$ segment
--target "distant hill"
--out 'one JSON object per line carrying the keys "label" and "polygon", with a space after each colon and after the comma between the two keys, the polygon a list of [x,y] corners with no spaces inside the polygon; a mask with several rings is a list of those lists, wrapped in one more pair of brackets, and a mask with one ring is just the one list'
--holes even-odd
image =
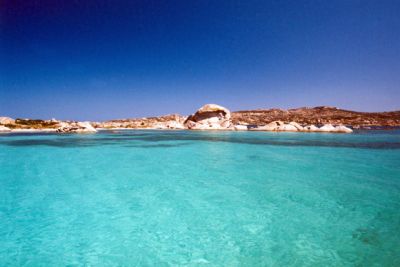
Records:
{"label": "distant hill", "polygon": [[[277,109],[267,109],[247,110],[230,112],[232,125],[256,125],[260,126],[268,124],[274,121],[281,121],[285,123],[295,122],[301,125],[312,125],[321,126],[326,124],[350,126],[355,129],[362,128],[383,128],[400,127],[400,111],[384,112],[360,112],[340,109],[335,107],[320,106],[311,108],[305,107],[287,110]],[[186,120],[191,117],[182,116],[178,114],[172,114],[163,116],[139,118],[118,119],[101,122],[90,122],[96,128],[104,128],[108,129],[119,128],[148,129],[159,129],[172,128],[183,129]],[[14,119],[7,117],[0,117],[0,125],[13,129],[51,129],[55,130],[65,124],[77,124],[72,121],[44,120],[22,119]]]}
{"label": "distant hill", "polygon": [[335,107],[319,106],[320,107],[309,108],[305,107],[287,110],[277,109],[271,109],[247,110],[232,112],[232,119],[234,124],[240,124],[242,123],[258,125],[266,124],[273,121],[282,121],[287,122],[294,121],[303,124],[313,124],[320,125],[329,123],[336,125],[342,124],[352,126],[356,128],[375,127],[375,126],[384,127],[396,127],[400,126],[400,111],[384,112],[360,112],[340,109]]}

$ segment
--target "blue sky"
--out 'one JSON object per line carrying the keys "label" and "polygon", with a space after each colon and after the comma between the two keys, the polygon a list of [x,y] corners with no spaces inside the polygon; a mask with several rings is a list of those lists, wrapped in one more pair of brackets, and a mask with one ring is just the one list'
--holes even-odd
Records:
{"label": "blue sky", "polygon": [[0,7],[0,116],[92,120],[148,116],[172,113],[190,114],[205,103],[217,103],[234,110],[261,108],[291,108],[305,106],[329,105],[361,111],[383,111],[400,109],[400,1],[195,1],[120,1],[4,1]]}

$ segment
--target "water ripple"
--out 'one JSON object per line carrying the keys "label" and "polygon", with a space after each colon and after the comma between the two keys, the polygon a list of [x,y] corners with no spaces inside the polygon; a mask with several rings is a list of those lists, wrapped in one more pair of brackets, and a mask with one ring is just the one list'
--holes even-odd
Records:
{"label": "water ripple", "polygon": [[[355,137],[349,138],[345,135],[341,135],[335,134],[333,138],[332,135],[321,134],[310,137],[304,136],[308,134],[290,135],[262,135],[250,133],[237,133],[193,132],[177,132],[169,133],[160,131],[152,132],[132,132],[119,134],[102,132],[101,134],[87,136],[73,135],[44,135],[39,138],[37,136],[29,135],[22,139],[20,135],[18,139],[8,139],[10,136],[0,139],[0,145],[4,145],[17,147],[32,146],[46,146],[63,148],[80,147],[107,146],[115,145],[129,147],[156,148],[165,148],[181,146],[184,141],[186,146],[190,142],[218,142],[253,145],[284,146],[326,147],[356,148],[367,149],[400,149],[400,142],[396,139],[388,141],[384,138],[369,140],[365,140],[360,134],[360,138]],[[154,144],[143,144],[143,142],[152,143]]]}

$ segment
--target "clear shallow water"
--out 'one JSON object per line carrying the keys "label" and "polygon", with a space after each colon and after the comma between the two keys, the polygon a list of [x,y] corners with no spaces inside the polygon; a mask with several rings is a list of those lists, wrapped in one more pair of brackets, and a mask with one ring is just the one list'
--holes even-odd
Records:
{"label": "clear shallow water", "polygon": [[267,133],[253,132],[122,131],[117,133],[105,132],[93,135],[0,135],[0,266],[80,266],[84,265],[151,266],[400,266],[400,131],[364,132],[353,134]]}

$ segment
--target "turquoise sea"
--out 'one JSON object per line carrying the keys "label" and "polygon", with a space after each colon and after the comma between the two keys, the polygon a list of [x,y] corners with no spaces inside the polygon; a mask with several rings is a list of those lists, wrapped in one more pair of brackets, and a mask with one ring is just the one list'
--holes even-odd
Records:
{"label": "turquoise sea", "polygon": [[400,131],[364,131],[348,134],[245,132],[138,131],[103,132],[91,135],[21,134],[0,134],[0,266],[400,266]]}

